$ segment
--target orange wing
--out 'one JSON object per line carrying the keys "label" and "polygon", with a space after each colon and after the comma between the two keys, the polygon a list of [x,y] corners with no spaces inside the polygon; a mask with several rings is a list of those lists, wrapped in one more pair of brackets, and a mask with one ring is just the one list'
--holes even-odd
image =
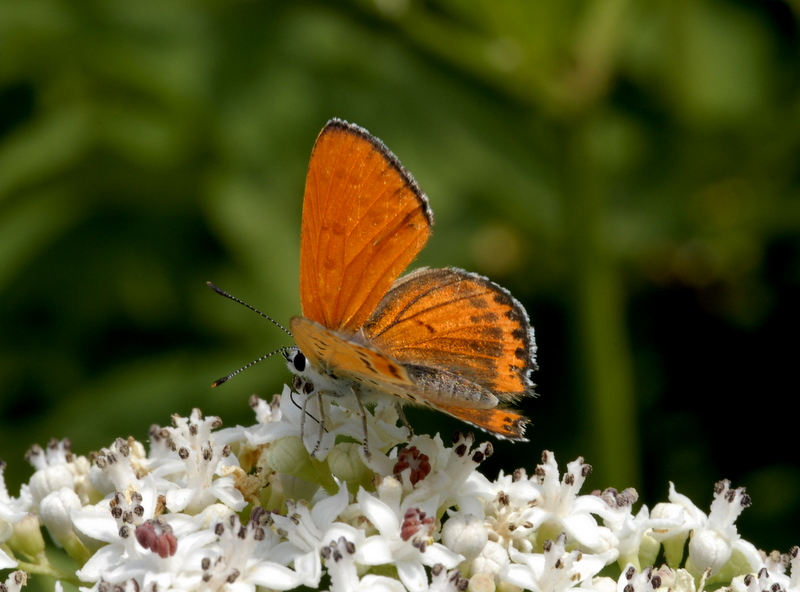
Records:
{"label": "orange wing", "polygon": [[[446,371],[455,375],[461,380],[477,384],[489,391],[501,401],[511,401],[534,393],[529,374],[536,369],[533,332],[524,309],[507,291],[482,276],[454,268],[436,269],[422,268],[396,281],[364,326],[363,333],[368,343],[401,363]],[[458,416],[454,409],[443,409],[447,412]]]}
{"label": "orange wing", "polygon": [[422,248],[428,238],[433,220],[426,198],[412,177],[383,143],[358,126],[333,118],[323,129],[317,139],[311,156],[305,190],[302,219],[300,266],[300,293],[303,316],[345,335],[352,334],[361,327],[395,280]]}
{"label": "orange wing", "polygon": [[476,409],[439,404],[435,407],[441,411],[493,434],[498,437],[516,441],[528,442],[524,435],[529,420],[522,415],[512,410],[502,408],[482,409]]}

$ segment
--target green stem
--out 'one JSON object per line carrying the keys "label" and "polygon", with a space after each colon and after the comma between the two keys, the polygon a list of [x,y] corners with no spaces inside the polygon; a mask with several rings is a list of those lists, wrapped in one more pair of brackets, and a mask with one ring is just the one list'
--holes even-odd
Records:
{"label": "green stem", "polygon": [[582,387],[589,397],[588,416],[593,452],[590,461],[600,466],[606,483],[620,488],[639,485],[639,440],[636,428],[636,408],[631,354],[625,317],[626,297],[620,269],[609,248],[606,200],[609,186],[585,146],[584,131],[591,114],[587,113],[585,117],[576,117],[565,127],[566,205],[568,242],[573,260],[575,298],[574,303],[577,339],[581,364],[585,371]]}

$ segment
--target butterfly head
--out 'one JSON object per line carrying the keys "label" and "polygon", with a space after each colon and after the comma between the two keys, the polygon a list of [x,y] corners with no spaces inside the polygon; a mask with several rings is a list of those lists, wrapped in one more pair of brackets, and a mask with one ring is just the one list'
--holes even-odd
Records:
{"label": "butterfly head", "polygon": [[291,372],[296,375],[299,375],[304,373],[308,365],[305,355],[296,347],[289,347],[281,351]]}
{"label": "butterfly head", "polygon": [[308,362],[304,354],[296,347],[289,347],[281,352],[286,360],[288,368],[293,373],[292,388],[296,393],[308,395],[314,392],[314,383],[306,376],[306,372],[309,366]]}

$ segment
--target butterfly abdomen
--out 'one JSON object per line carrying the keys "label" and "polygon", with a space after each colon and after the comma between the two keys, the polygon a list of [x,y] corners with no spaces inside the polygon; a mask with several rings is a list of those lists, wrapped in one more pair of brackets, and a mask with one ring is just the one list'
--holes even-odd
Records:
{"label": "butterfly abdomen", "polygon": [[422,366],[406,366],[414,384],[413,391],[420,394],[418,398],[425,400],[427,404],[435,407],[439,404],[458,404],[471,408],[487,409],[494,407],[499,403],[497,397],[487,389],[453,372]]}

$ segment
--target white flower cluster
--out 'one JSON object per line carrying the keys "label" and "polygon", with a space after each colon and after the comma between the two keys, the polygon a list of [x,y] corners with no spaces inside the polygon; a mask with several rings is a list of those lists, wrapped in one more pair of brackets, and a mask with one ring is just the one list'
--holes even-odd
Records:
{"label": "white flower cluster", "polygon": [[[319,396],[309,397],[301,407],[288,388],[270,404],[255,397],[250,401],[258,419],[254,426],[222,429],[220,420],[194,411],[190,418],[174,417],[172,427],[152,427],[149,451],[134,439],[122,440],[88,458],[71,454],[69,442],[51,442],[45,450],[35,446],[27,456],[36,471],[17,497],[9,496],[0,470],[0,569],[18,568],[0,583],[0,590],[20,590],[29,575],[46,574],[91,591],[293,590],[301,587],[337,591],[516,591],[559,592],[574,588],[604,592],[695,592],[727,585],[734,592],[800,592],[800,553],[795,546],[788,555],[762,553],[739,537],[733,522],[750,501],[742,489],[732,489],[726,480],[717,484],[709,515],[670,487],[669,502],[632,512],[638,495],[633,490],[580,493],[591,467],[578,458],[561,473],[552,453],[547,452],[530,476],[523,468],[491,481],[476,469],[492,451],[491,443],[476,445],[473,436],[457,434],[448,446],[437,436],[410,436],[391,404],[379,403],[367,421],[368,451],[363,445],[363,418],[350,400],[339,398],[322,408]],[[75,563],[74,572],[61,571],[47,560],[41,525]]]}

